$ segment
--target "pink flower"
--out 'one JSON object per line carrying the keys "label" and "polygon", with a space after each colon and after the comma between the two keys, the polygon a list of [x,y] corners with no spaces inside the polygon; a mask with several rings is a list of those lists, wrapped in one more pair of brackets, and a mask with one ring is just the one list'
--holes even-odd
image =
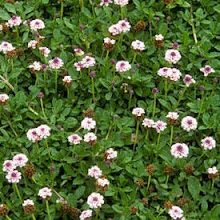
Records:
{"label": "pink flower", "polygon": [[215,72],[215,71],[211,66],[207,65],[204,67],[200,68],[200,71],[203,72],[205,77],[206,77],[210,74]]}
{"label": "pink flower", "polygon": [[145,110],[142,108],[136,107],[138,108],[134,108],[132,111],[132,114],[135,116],[140,117],[144,115],[145,114]]}
{"label": "pink flower", "polygon": [[112,0],[102,0],[100,4],[100,6],[106,5],[104,6],[109,6],[110,3],[112,3]]}
{"label": "pink flower", "polygon": [[49,61],[49,67],[53,69],[60,69],[64,64],[62,60],[63,59],[61,59],[57,57]]}
{"label": "pink flower", "polygon": [[79,135],[75,134],[71,134],[73,135],[68,136],[68,140],[70,144],[74,144],[75,145],[80,144],[80,142],[82,139]]}
{"label": "pink flower", "polygon": [[8,20],[8,25],[11,27],[19,26],[22,22],[21,17],[19,16],[12,16],[10,20]]}
{"label": "pink flower", "polygon": [[32,20],[30,23],[30,29],[35,31],[40,30],[45,28],[45,25],[43,21],[39,19],[34,19],[36,20]]}
{"label": "pink flower", "polygon": [[191,75],[186,74],[183,80],[187,87],[189,87],[192,83],[196,83],[196,82],[192,77]]}
{"label": "pink flower", "polygon": [[131,45],[132,49],[136,51],[141,51],[145,50],[145,46],[144,42],[137,40],[135,41],[133,41]]}
{"label": "pink flower", "polygon": [[107,37],[105,38],[104,39],[104,43],[106,44],[110,44],[114,45],[116,41],[113,39]]}
{"label": "pink flower", "polygon": [[173,207],[169,210],[169,214],[171,218],[175,220],[179,219],[183,217],[183,211],[180,207],[176,206],[171,206]]}
{"label": "pink flower", "polygon": [[84,69],[84,63],[80,62],[76,62],[78,63],[74,63],[74,67],[75,66],[77,71],[80,71],[83,67]]}
{"label": "pink flower", "polygon": [[96,121],[91,118],[86,117],[86,118],[83,119],[81,123],[81,127],[84,129],[88,130],[89,131],[95,128],[96,124]]}
{"label": "pink flower", "polygon": [[7,179],[9,183],[19,183],[19,182],[21,178],[21,173],[19,171],[15,170],[11,171],[10,170],[6,176],[6,180]]}
{"label": "pink flower", "polygon": [[120,20],[117,25],[118,25],[118,27],[120,31],[121,32],[125,33],[129,31],[130,31],[131,27],[130,23],[126,20]]}
{"label": "pink flower", "polygon": [[122,7],[128,4],[129,2],[129,0],[114,0],[114,2],[116,5],[120,5]]}
{"label": "pink flower", "polygon": [[109,160],[115,160],[113,159],[117,158],[117,153],[118,155],[117,151],[116,151],[112,148],[110,148],[105,152],[107,156],[108,161]]}
{"label": "pink flower", "polygon": [[44,55],[42,56],[48,57],[51,51],[51,50],[46,47],[41,47],[39,48],[40,52]]}
{"label": "pink flower", "polygon": [[157,133],[161,133],[160,132],[165,130],[167,126],[167,123],[160,120],[156,122],[155,122],[153,126],[153,128],[156,128]]}
{"label": "pink flower", "polygon": [[83,211],[80,216],[80,220],[86,220],[92,217],[92,210],[88,209],[88,210]]}
{"label": "pink flower", "polygon": [[216,147],[216,141],[211,137],[205,137],[205,138],[201,140],[201,144],[205,151],[206,150],[210,150]]}
{"label": "pink flower", "polygon": [[45,139],[50,136],[50,134],[51,128],[49,126],[45,125],[41,125],[39,126],[38,126],[36,130],[37,131],[37,135],[41,138],[39,139]]}
{"label": "pink flower", "polygon": [[176,64],[181,58],[181,55],[178,50],[170,49],[168,49],[165,54],[165,60],[169,62],[170,63]]}
{"label": "pink flower", "polygon": [[87,200],[87,204],[88,204],[90,208],[95,208],[93,209],[101,208],[101,207],[104,203],[104,197],[99,193],[98,193],[92,192],[94,193],[91,193]]}
{"label": "pink flower", "polygon": [[3,171],[5,172],[14,171],[12,170],[16,169],[16,165],[14,161],[12,160],[6,160],[5,162],[4,160],[3,167]]}
{"label": "pink flower", "polygon": [[170,76],[169,77],[170,80],[173,81],[178,81],[180,78],[182,74],[181,73],[178,69],[174,68],[171,69],[172,72]]}
{"label": "pink flower", "polygon": [[176,158],[180,158],[187,157],[189,153],[189,149],[187,145],[183,143],[177,143],[173,145],[172,144],[171,150],[171,154]]}
{"label": "pink flower", "polygon": [[28,66],[31,70],[36,71],[40,71],[42,68],[42,64],[40,62],[36,61],[33,62],[33,63]]}
{"label": "pink flower", "polygon": [[131,66],[128,61],[118,61],[116,64],[116,71],[119,72],[125,72],[131,69]]}
{"label": "pink flower", "polygon": [[74,52],[77,54],[75,55],[82,56],[84,55],[84,51],[78,48],[77,48],[73,50],[75,51]]}
{"label": "pink flower", "polygon": [[178,120],[179,116],[177,112],[169,112],[166,117],[167,118],[174,120]]}
{"label": "pink flower", "polygon": [[36,49],[38,42],[35,40],[31,40],[28,44],[28,48]]}
{"label": "pink flower", "polygon": [[217,174],[218,172],[218,171],[215,165],[214,167],[208,168],[208,174]]}
{"label": "pink flower", "polygon": [[167,78],[171,76],[172,72],[172,69],[167,67],[162,67],[164,68],[160,68],[157,73],[159,76]]}
{"label": "pink flower", "polygon": [[7,103],[8,99],[9,101],[9,96],[6,94],[0,94],[0,104],[4,104]]}
{"label": "pink flower", "polygon": [[47,199],[51,197],[52,195],[52,190],[47,187],[43,187],[45,188],[40,189],[38,193],[38,197],[39,196],[43,199]]}
{"label": "pink flower", "polygon": [[90,132],[84,135],[84,141],[88,143],[91,143],[97,140],[97,136],[92,132]]}
{"label": "pink flower", "polygon": [[109,186],[110,183],[108,179],[106,178],[98,178],[97,181],[97,185],[101,187]]}
{"label": "pink flower", "polygon": [[183,118],[181,122],[181,127],[188,132],[192,130],[196,130],[198,124],[195,118],[194,118],[190,116],[187,116]]}
{"label": "pink flower", "polygon": [[146,128],[152,128],[153,127],[155,122],[151,119],[145,118],[142,123],[142,125]]}
{"label": "pink flower", "polygon": [[118,35],[122,32],[120,32],[118,24],[113,24],[115,25],[110,26],[108,30],[111,35],[114,36]]}
{"label": "pink flower", "polygon": [[27,136],[28,140],[34,143],[40,140],[40,138],[37,132],[37,129],[35,128],[33,129],[29,129],[27,133]]}
{"label": "pink flower", "polygon": [[90,56],[85,56],[82,60],[81,62],[83,63],[83,67],[85,68],[89,68],[94,66],[96,62],[94,58]]}
{"label": "pink flower", "polygon": [[20,167],[24,167],[28,161],[28,159],[26,155],[24,154],[20,154],[22,153],[15,155],[13,158],[13,162],[14,162],[16,166]]}
{"label": "pink flower", "polygon": [[88,176],[91,177],[95,177],[93,178],[97,179],[102,176],[102,172],[100,168],[98,166],[95,166],[91,167],[88,171]]}
{"label": "pink flower", "polygon": [[3,52],[5,55],[8,51],[9,52],[15,49],[12,45],[12,44],[5,41],[3,41],[0,45],[0,52]]}

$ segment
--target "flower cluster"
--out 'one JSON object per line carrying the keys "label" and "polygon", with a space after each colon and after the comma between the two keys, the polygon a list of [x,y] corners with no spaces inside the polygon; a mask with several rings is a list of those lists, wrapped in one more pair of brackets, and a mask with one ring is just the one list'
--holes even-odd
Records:
{"label": "flower cluster", "polygon": [[79,71],[84,68],[88,68],[87,69],[94,66],[96,62],[95,60],[96,59],[90,56],[85,56],[81,61],[74,63],[74,67],[75,66],[77,71]]}
{"label": "flower cluster", "polygon": [[45,125],[41,125],[36,128],[30,129],[28,130],[27,135],[28,140],[34,143],[43,139],[45,139],[50,136],[50,134],[51,128],[49,126]]}
{"label": "flower cluster", "polygon": [[110,34],[114,36],[116,36],[122,33],[125,33],[130,31],[131,27],[130,23],[126,20],[119,20],[117,24],[113,24],[113,25],[108,28],[110,29],[108,29]]}
{"label": "flower cluster", "polygon": [[174,68],[162,67],[164,68],[160,68],[157,73],[158,75],[162,77],[167,78],[172,81],[178,81],[180,78],[182,74],[178,69]]}

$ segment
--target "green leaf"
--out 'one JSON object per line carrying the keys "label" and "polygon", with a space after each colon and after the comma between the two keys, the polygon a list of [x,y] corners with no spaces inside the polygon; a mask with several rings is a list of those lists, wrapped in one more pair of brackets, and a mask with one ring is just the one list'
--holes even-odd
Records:
{"label": "green leaf", "polygon": [[188,180],[188,189],[192,196],[194,200],[198,200],[199,199],[199,195],[201,187],[199,180],[195,177],[191,176],[190,176]]}

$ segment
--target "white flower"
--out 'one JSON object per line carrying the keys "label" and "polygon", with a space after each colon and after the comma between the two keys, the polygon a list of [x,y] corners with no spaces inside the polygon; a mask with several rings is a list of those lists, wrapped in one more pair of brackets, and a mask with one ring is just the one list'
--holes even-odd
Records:
{"label": "white flower", "polygon": [[34,206],[34,204],[33,200],[27,199],[26,201],[25,199],[22,205],[24,207],[29,205]]}
{"label": "white flower", "polygon": [[15,155],[13,158],[13,162],[14,162],[16,166],[20,167],[24,167],[28,161],[28,159],[26,155],[24,154],[20,154],[22,153]]}
{"label": "white flower", "polygon": [[132,114],[135,116],[140,117],[144,115],[145,114],[145,110],[142,108],[136,107],[138,108],[134,108],[132,111]]}
{"label": "white flower", "polygon": [[116,151],[112,148],[110,148],[106,151],[107,157],[108,160],[112,160],[116,158],[117,158],[117,151]]}
{"label": "white flower", "polygon": [[29,129],[27,133],[27,136],[28,140],[34,143],[40,140],[40,138],[37,132],[37,129],[35,128],[33,129]]}
{"label": "white flower", "polygon": [[36,49],[36,48],[38,44],[39,43],[35,40],[31,40],[28,44],[28,48]]}
{"label": "white flower", "polygon": [[84,68],[89,68],[94,66],[96,62],[95,60],[96,59],[90,56],[86,56],[82,59],[81,63],[82,63]]}
{"label": "white flower", "polygon": [[104,43],[109,44],[110,44],[114,45],[116,41],[113,39],[107,37],[105,38],[104,39]]}
{"label": "white flower", "polygon": [[115,25],[110,26],[108,30],[111,35],[115,36],[120,34],[121,32],[119,28],[118,24],[113,24]]}
{"label": "white flower", "polygon": [[49,67],[53,69],[60,69],[64,64],[65,63],[61,60],[63,59],[61,59],[57,57],[49,61]]}
{"label": "white flower", "polygon": [[0,26],[0,31],[4,30],[3,29],[3,26],[1,24]]}
{"label": "white flower", "polygon": [[121,34],[121,32],[125,33],[129,31],[130,31],[131,27],[130,23],[126,20],[121,20],[117,23],[118,27],[119,30]]}
{"label": "white flower", "polygon": [[12,16],[10,20],[8,20],[8,25],[11,27],[19,26],[22,22],[21,17],[19,16]]}
{"label": "white flower", "polygon": [[77,134],[73,134],[69,136],[68,135],[68,140],[70,144],[74,144],[75,145],[80,144],[80,141],[83,139]]}
{"label": "white flower", "polygon": [[110,183],[108,179],[104,178],[98,178],[97,181],[97,185],[102,187],[109,186]]}
{"label": "white flower", "polygon": [[169,210],[169,214],[172,219],[176,220],[183,217],[183,211],[180,207],[176,206],[171,206],[173,207]]}
{"label": "white flower", "polygon": [[179,116],[180,115],[176,112],[169,112],[166,117],[167,118],[174,120],[178,120]]}
{"label": "white flower", "polygon": [[104,198],[101,194],[93,192],[94,193],[91,193],[87,200],[87,204],[88,204],[90,208],[95,208],[93,209],[101,208],[101,207],[104,203]]}
{"label": "white flower", "polygon": [[144,42],[137,40],[135,41],[133,41],[131,45],[132,49],[134,50],[141,51],[145,50],[145,46]]}
{"label": "white flower", "polygon": [[169,77],[170,80],[174,81],[178,81],[180,78],[182,74],[181,73],[178,69],[174,68],[171,69],[172,72],[170,76]]}
{"label": "white flower", "polygon": [[72,82],[72,77],[70,76],[64,76],[63,80],[61,80],[65,83],[69,83],[68,84]]}
{"label": "white flower", "polygon": [[160,41],[164,40],[164,38],[162,34],[157,34],[159,35],[155,35],[155,39],[156,41]]}
{"label": "white flower", "polygon": [[167,126],[167,123],[160,120],[158,121],[156,121],[153,126],[153,128],[156,128],[157,133],[161,133],[160,132],[165,130]]}
{"label": "white flower", "polygon": [[39,49],[44,56],[47,57],[48,57],[51,51],[49,48],[45,47],[40,47]]}
{"label": "white flower", "polygon": [[35,19],[36,20],[32,20],[30,23],[30,29],[36,31],[42,29],[46,28],[45,27],[45,25],[43,21],[39,19]]}
{"label": "white flower", "polygon": [[172,69],[167,67],[162,67],[164,68],[160,68],[157,73],[159,76],[167,78],[171,76],[172,72]]}
{"label": "white flower", "polygon": [[190,116],[187,116],[183,118],[181,122],[181,127],[188,132],[192,130],[196,130],[196,129],[198,125],[197,120],[194,118]]}
{"label": "white flower", "polygon": [[181,58],[181,55],[178,50],[172,49],[170,49],[166,51],[165,56],[165,60],[169,62],[170,63],[176,64]]}
{"label": "white flower", "polygon": [[206,150],[210,150],[216,147],[216,141],[211,137],[205,137],[205,138],[201,140],[201,144],[205,151]]}
{"label": "white flower", "polygon": [[131,69],[131,66],[128,61],[118,61],[116,64],[116,71],[119,72],[125,72]]}
{"label": "white flower", "polygon": [[200,71],[203,72],[205,77],[206,77],[210,74],[215,72],[215,71],[211,66],[207,65],[204,67],[200,68]]}
{"label": "white flower", "polygon": [[97,136],[92,132],[90,132],[84,135],[84,141],[88,143],[89,143],[93,142],[97,140]]}
{"label": "white flower", "polygon": [[189,153],[189,149],[187,145],[183,143],[177,143],[173,145],[172,144],[171,150],[171,154],[176,158],[180,158],[187,157]]}
{"label": "white flower", "polygon": [[10,170],[6,176],[6,180],[7,179],[9,183],[19,183],[19,182],[21,178],[21,173],[20,172],[16,170],[12,170],[11,172]]}
{"label": "white flower", "polygon": [[43,199],[47,199],[47,198],[52,196],[52,190],[47,187],[43,187],[45,188],[40,189],[38,193],[38,197],[39,196]]}
{"label": "white flower", "polygon": [[80,218],[80,220],[86,220],[90,218],[91,216],[92,218],[92,210],[88,209],[89,210],[85,210],[81,213]]}
{"label": "white flower", "polygon": [[191,77],[193,76],[186,74],[183,80],[187,87],[191,86],[190,85],[190,84],[195,83],[197,82]]}
{"label": "white flower", "polygon": [[74,63],[74,67],[75,66],[77,71],[81,71],[82,68],[84,68],[84,63],[80,62],[76,62],[78,63]]}
{"label": "white flower", "polygon": [[96,126],[96,121],[91,118],[86,117],[82,120],[81,125],[81,126],[84,130],[85,129],[89,131],[95,128]]}
{"label": "white flower", "polygon": [[142,123],[142,125],[146,128],[147,127],[148,128],[152,128],[155,122],[151,119],[145,118]]}
{"label": "white flower", "polygon": [[51,128],[49,126],[45,125],[41,125],[39,126],[38,126],[36,130],[37,131],[37,135],[41,138],[39,139],[45,139],[50,136],[50,134]]}
{"label": "white flower", "polygon": [[129,0],[114,0],[114,2],[116,5],[120,5],[122,7],[128,4],[129,2]]}
{"label": "white flower", "polygon": [[14,161],[12,160],[6,160],[5,162],[4,160],[3,167],[3,171],[5,172],[14,171],[12,170],[16,169],[16,165]]}
{"label": "white flower", "polygon": [[215,165],[214,167],[208,168],[208,174],[214,174],[218,173],[218,171]]}
{"label": "white flower", "polygon": [[100,168],[98,166],[94,166],[89,169],[88,170],[88,176],[91,177],[95,177],[93,178],[97,179],[102,176],[102,172]]}
{"label": "white flower", "polygon": [[35,71],[40,71],[42,68],[42,64],[40,62],[36,61],[35,61],[27,67],[29,67],[29,68]]}
{"label": "white flower", "polygon": [[5,41],[3,41],[0,45],[0,52],[3,52],[5,55],[8,51],[9,52],[15,49],[12,45],[12,44]]}
{"label": "white flower", "polygon": [[9,96],[6,94],[0,94],[0,104],[4,104],[7,103],[8,99],[9,101]]}
{"label": "white flower", "polygon": [[102,0],[100,4],[100,6],[106,5],[104,6],[109,6],[110,3],[112,3],[112,0]]}
{"label": "white flower", "polygon": [[75,48],[77,49],[74,49],[74,52],[77,54],[75,55],[82,56],[84,55],[84,51],[79,48]]}

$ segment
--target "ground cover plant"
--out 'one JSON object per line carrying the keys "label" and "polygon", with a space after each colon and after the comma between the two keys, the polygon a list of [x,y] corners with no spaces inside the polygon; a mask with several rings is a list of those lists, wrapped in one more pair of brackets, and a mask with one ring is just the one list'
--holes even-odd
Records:
{"label": "ground cover plant", "polygon": [[219,60],[220,52],[219,38],[220,32],[220,5],[218,1],[206,0],[191,1],[175,0],[72,0],[6,1],[0,0],[0,122],[0,156],[1,160],[0,183],[0,219],[18,220],[39,219],[122,220],[138,219],[145,220],[163,220],[168,219],[185,220],[220,220],[219,164],[220,118]]}

